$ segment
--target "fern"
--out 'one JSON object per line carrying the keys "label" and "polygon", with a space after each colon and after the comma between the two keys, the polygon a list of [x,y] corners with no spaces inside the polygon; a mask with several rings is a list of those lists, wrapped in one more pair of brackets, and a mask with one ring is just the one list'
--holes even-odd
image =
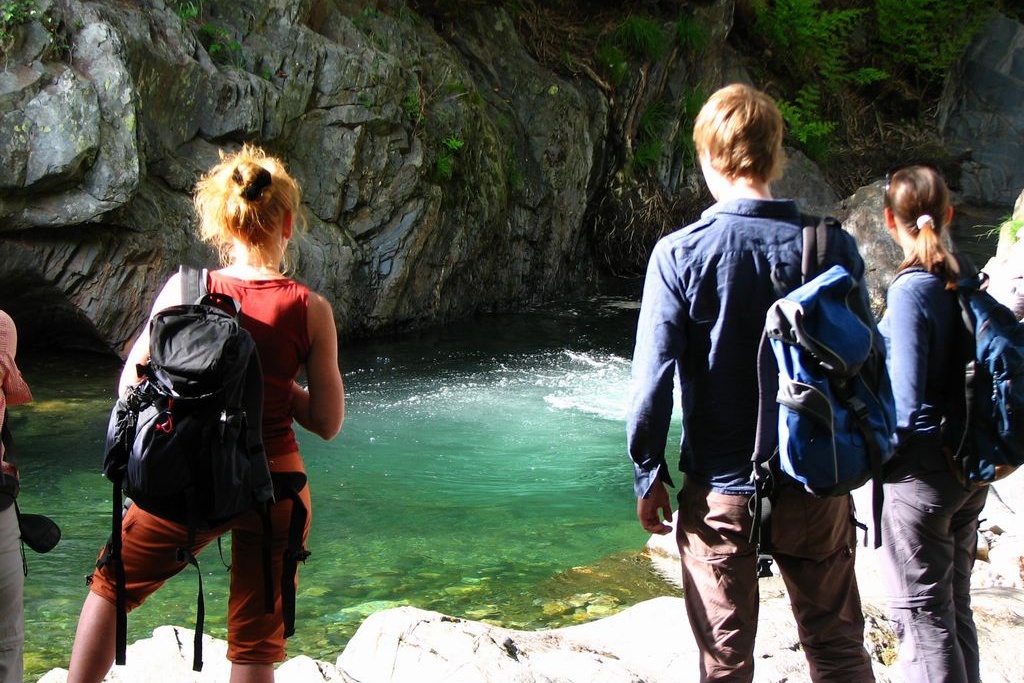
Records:
{"label": "fern", "polygon": [[670,122],[673,120],[674,116],[671,106],[663,102],[655,102],[648,107],[641,115],[638,124],[638,134],[640,138],[650,139],[660,136]]}
{"label": "fern", "polygon": [[836,91],[847,75],[846,65],[848,38],[866,13],[866,9],[821,10],[819,0],[776,0],[770,3],[766,0],[754,0],[752,4],[756,19],[756,27],[770,42],[777,62],[783,62],[797,81],[820,81],[828,91]]}
{"label": "fern", "polygon": [[710,35],[706,26],[693,16],[685,14],[681,14],[676,22],[676,28],[675,32],[676,40],[681,47],[691,49],[698,52],[702,51],[707,47],[710,40]]}
{"label": "fern", "polygon": [[802,143],[809,156],[818,159],[824,158],[827,154],[829,140],[836,127],[836,123],[823,118],[820,105],[820,92],[815,85],[805,85],[798,93],[793,103],[782,99],[778,103],[779,109],[793,136]]}
{"label": "fern", "polygon": [[597,50],[597,61],[600,68],[608,77],[612,84],[616,86],[622,83],[628,70],[628,61],[625,53],[622,49],[615,45],[610,43],[602,43]]}
{"label": "fern", "polygon": [[621,23],[615,30],[613,36],[615,44],[637,57],[653,61],[659,59],[667,52],[668,42],[659,22],[650,18],[635,16],[630,16]]}
{"label": "fern", "polygon": [[940,79],[970,43],[976,33],[994,10],[994,4],[988,0],[875,0],[875,6],[879,41],[884,48],[881,52],[882,58],[895,67],[901,67],[920,74],[926,79]]}

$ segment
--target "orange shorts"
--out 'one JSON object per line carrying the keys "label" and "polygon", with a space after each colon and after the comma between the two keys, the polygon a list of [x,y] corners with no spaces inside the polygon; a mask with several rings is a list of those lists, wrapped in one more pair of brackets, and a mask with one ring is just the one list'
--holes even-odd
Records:
{"label": "orange shorts", "polygon": [[[228,660],[242,664],[270,664],[286,660],[280,583],[293,503],[286,497],[275,503],[271,510],[271,521],[274,532],[272,568],[275,591],[275,610],[273,614],[266,613],[262,552],[263,528],[260,516],[254,511],[245,513],[214,529],[196,531],[192,550],[193,556],[224,533],[231,532],[231,570],[228,621]],[[126,603],[129,611],[139,606],[167,580],[189,565],[176,559],[177,549],[187,541],[187,527],[161,519],[133,505],[129,507],[122,523],[122,554],[126,576]],[[93,573],[90,590],[111,602],[116,602],[116,583],[113,566],[106,564]],[[298,493],[308,512],[303,536],[303,543],[308,535],[312,516],[308,484]]]}

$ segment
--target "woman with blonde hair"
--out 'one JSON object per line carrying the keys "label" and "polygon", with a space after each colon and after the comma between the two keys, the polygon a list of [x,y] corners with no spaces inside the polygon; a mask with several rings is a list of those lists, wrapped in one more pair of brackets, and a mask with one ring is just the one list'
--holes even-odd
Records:
{"label": "woman with blonde hair", "polygon": [[887,293],[887,309],[880,326],[888,348],[887,360],[897,407],[896,453],[886,470],[882,527],[885,552],[883,570],[890,607],[900,641],[899,662],[907,683],[975,682],[980,680],[977,636],[970,604],[970,577],[977,551],[978,516],[985,504],[987,488],[966,489],[952,472],[945,441],[954,435],[944,427],[965,421],[963,367],[957,341],[963,324],[955,292],[961,265],[949,248],[948,228],[953,214],[948,189],[938,172],[927,166],[909,166],[888,175],[884,200],[884,223],[906,256]]}
{"label": "woman with blonde hair", "polygon": [[[243,325],[253,337],[260,356],[264,377],[263,441],[272,475],[306,472],[293,429],[293,421],[327,441],[339,433],[344,417],[344,390],[339,367],[337,333],[331,307],[323,297],[284,275],[281,267],[300,212],[299,186],[277,159],[250,145],[226,156],[197,183],[194,201],[202,239],[216,247],[225,266],[209,273],[209,290],[231,296],[241,304]],[[261,565],[263,522],[253,510],[210,530],[194,530],[193,555],[225,532],[232,532],[232,567],[228,622],[228,659],[232,662],[230,683],[266,683],[274,680],[273,665],[285,659],[285,637],[281,595],[277,594],[274,614],[265,613],[262,572],[251,568]],[[125,566],[128,609],[136,608],[168,579],[186,566],[174,553],[188,539],[188,528],[159,518],[132,505],[122,521],[122,558]],[[76,633],[68,675],[69,683],[102,680],[115,656],[116,583],[113,568],[108,563],[94,571]],[[273,582],[279,586],[293,502],[288,497],[275,502],[270,515],[274,532]],[[135,368],[148,359],[148,330],[144,329],[129,353],[118,386],[122,395],[140,380]],[[176,274],[169,279],[153,304],[153,312],[181,302],[181,278]],[[308,485],[297,492],[307,511],[311,511]],[[309,383],[304,388],[295,381],[303,370]],[[303,539],[308,535],[311,514],[307,516]]]}

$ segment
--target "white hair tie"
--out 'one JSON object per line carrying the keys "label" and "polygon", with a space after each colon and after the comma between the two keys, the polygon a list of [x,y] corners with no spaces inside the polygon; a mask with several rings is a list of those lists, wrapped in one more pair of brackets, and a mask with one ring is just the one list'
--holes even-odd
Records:
{"label": "white hair tie", "polygon": [[925,214],[918,217],[916,223],[919,230],[925,227],[930,225],[934,228],[934,220],[929,214]]}

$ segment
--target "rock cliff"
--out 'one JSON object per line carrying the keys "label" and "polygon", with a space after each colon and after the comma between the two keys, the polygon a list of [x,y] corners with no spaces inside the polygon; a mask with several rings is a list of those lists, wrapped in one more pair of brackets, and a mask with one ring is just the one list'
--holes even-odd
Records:
{"label": "rock cliff", "polygon": [[[214,256],[194,239],[190,191],[221,150],[254,140],[285,159],[304,189],[308,231],[295,247],[293,273],[329,298],[344,336],[365,335],[451,321],[468,315],[546,300],[593,284],[599,267],[643,266],[652,236],[635,225],[655,221],[663,232],[688,221],[708,202],[687,144],[687,122],[706,94],[725,82],[750,79],[728,41],[737,7],[733,0],[685,3],[661,29],[676,38],[657,57],[632,54],[614,79],[566,56],[556,71],[560,46],[529,30],[554,19],[511,14],[499,3],[448,3],[458,11],[427,15],[411,0],[242,0],[238,2],[31,0],[0,32],[0,305],[14,316],[28,343],[86,347],[121,353],[140,327],[156,289],[179,262],[212,264]],[[1020,140],[1008,133],[1019,118],[1021,26],[1001,17],[985,29],[947,90],[941,121],[953,147],[974,150],[964,163],[971,200],[999,205],[1012,203],[1007,187],[1019,187]],[[783,193],[825,212],[836,198],[815,168],[798,157]],[[685,43],[676,29],[683,18],[701,39]],[[871,217],[857,236],[882,229]]]}
{"label": "rock cliff", "polygon": [[0,257],[3,306],[24,319],[25,334],[97,346],[122,351],[143,320],[155,289],[181,261],[210,262],[213,257],[195,242],[189,195],[194,183],[222,149],[255,140],[286,159],[304,189],[309,230],[295,253],[294,273],[330,298],[343,331],[354,334],[435,322],[544,298],[586,282],[592,275],[582,218],[604,174],[602,159],[609,121],[607,101],[594,86],[569,80],[542,67],[527,53],[504,10],[483,8],[467,12],[458,26],[434,27],[398,1],[386,13],[364,3],[313,0],[233,3],[40,1],[38,19],[16,26],[0,77]]}

